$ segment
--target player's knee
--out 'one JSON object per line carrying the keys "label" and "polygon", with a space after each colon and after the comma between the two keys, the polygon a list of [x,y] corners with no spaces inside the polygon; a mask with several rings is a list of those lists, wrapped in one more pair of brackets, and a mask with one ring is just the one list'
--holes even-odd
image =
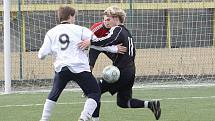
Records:
{"label": "player's knee", "polygon": [[57,102],[58,98],[54,97],[50,97],[50,95],[48,98],[49,100]]}
{"label": "player's knee", "polygon": [[95,93],[91,93],[86,96],[89,98],[90,98],[94,99],[97,103],[100,102],[101,93],[99,92]]}
{"label": "player's knee", "polygon": [[53,90],[49,93],[48,98],[48,99],[53,101],[57,102],[58,99],[61,93],[61,91],[57,90]]}
{"label": "player's knee", "polygon": [[122,108],[128,108],[127,101],[117,100],[117,105]]}

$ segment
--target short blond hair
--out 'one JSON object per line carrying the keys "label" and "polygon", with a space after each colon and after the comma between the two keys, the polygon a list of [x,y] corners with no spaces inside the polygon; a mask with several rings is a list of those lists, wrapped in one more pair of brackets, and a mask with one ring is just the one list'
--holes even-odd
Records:
{"label": "short blond hair", "polygon": [[104,12],[104,15],[116,17],[119,17],[120,22],[123,23],[124,23],[126,15],[125,11],[122,9],[116,6],[112,6],[108,7]]}

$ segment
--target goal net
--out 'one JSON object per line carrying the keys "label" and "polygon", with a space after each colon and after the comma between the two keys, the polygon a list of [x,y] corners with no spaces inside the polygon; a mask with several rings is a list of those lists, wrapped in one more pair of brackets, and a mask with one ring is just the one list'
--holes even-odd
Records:
{"label": "goal net", "polygon": [[[102,20],[102,14],[105,9],[112,5],[117,5],[126,11],[127,17],[125,25],[131,32],[134,38],[134,42],[136,47],[136,83],[146,84],[147,83],[156,83],[160,84],[169,83],[214,83],[215,71],[215,2],[212,0],[11,0],[11,34],[12,82],[12,90],[34,89],[38,89],[50,87],[53,78],[54,72],[52,64],[52,58],[49,57],[42,61],[37,58],[38,51],[42,44],[46,32],[51,28],[58,24],[56,10],[61,6],[66,5],[71,6],[78,10],[76,24],[83,26],[89,27],[94,23]],[[111,63],[104,55],[100,55],[93,73],[96,77],[100,77],[103,68]],[[3,7],[0,7],[1,12],[0,13],[0,49],[1,53],[0,64],[2,71],[4,66],[3,59]],[[2,90],[4,87],[4,73],[0,73],[1,83]],[[0,6],[2,6],[3,2],[0,2]]]}

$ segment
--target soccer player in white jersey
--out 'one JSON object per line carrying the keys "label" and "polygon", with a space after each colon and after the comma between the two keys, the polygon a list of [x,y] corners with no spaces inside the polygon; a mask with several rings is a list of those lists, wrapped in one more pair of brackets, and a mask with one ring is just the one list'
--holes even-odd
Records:
{"label": "soccer player in white jersey", "polygon": [[38,56],[40,59],[44,59],[49,53],[53,56],[55,73],[54,79],[53,86],[45,102],[42,115],[40,121],[49,121],[53,109],[61,93],[67,84],[70,80],[74,80],[80,87],[86,95],[88,97],[86,101],[82,112],[80,116],[79,121],[87,121],[90,119],[100,100],[101,93],[98,85],[96,80],[92,74],[90,68],[88,58],[86,54],[83,49],[79,47],[79,44],[82,40],[91,39],[92,33],[89,29],[74,24],[75,20],[75,9],[65,6],[67,7],[60,7],[58,11],[58,17],[60,21],[60,24],[51,29],[46,33],[43,44],[39,51]]}
{"label": "soccer player in white jersey", "polygon": [[[84,51],[85,47],[80,46],[80,43],[84,40],[91,39],[93,33],[89,29],[74,24],[75,20],[75,9],[68,7],[60,7],[58,11],[58,15],[60,24],[56,26],[47,32],[42,46],[39,51],[38,56],[40,59],[44,59],[48,54],[52,54],[54,59],[55,74],[53,87],[44,105],[43,113],[42,114],[41,121],[49,121],[50,116],[53,109],[61,93],[67,84],[70,80],[74,80],[81,88],[88,98],[85,103],[85,105],[80,117],[79,121],[87,121],[90,119],[93,112],[97,106],[100,99],[100,90],[95,79],[90,70],[87,54]],[[102,51],[108,51],[114,53],[124,53],[127,48],[119,44],[115,46],[100,47],[94,46],[95,49]]]}

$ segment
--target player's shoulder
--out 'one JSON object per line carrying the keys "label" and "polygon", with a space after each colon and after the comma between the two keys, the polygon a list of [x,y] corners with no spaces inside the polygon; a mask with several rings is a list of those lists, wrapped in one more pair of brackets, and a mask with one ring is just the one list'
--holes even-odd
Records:
{"label": "player's shoulder", "polygon": [[56,29],[58,25],[56,25],[56,26],[48,30],[46,34],[47,35],[51,36],[52,35],[55,33],[56,33],[57,29]]}
{"label": "player's shoulder", "polygon": [[90,27],[90,31],[91,29],[93,31],[94,29],[94,31],[97,30],[103,27],[103,21],[101,21],[96,23],[95,23]]}
{"label": "player's shoulder", "polygon": [[[70,31],[71,29],[77,32],[82,31],[85,29],[89,29],[86,27],[74,24],[60,24],[56,26],[51,29],[47,32],[49,34],[58,33],[63,30],[66,31]],[[65,29],[65,25],[66,27],[68,29]]]}
{"label": "player's shoulder", "polygon": [[92,25],[92,27],[95,26],[103,25],[104,22],[102,21],[98,22],[97,22]]}
{"label": "player's shoulder", "polygon": [[85,28],[86,28],[86,27],[74,24],[69,24],[67,25],[71,27],[70,28],[74,29],[81,30]]}
{"label": "player's shoulder", "polygon": [[118,25],[118,26],[111,27],[110,31],[120,31],[124,28],[122,27]]}
{"label": "player's shoulder", "polygon": [[59,24],[55,26],[48,31],[47,34],[55,33],[58,32],[59,29],[60,31],[59,27],[60,29],[63,24]]}
{"label": "player's shoulder", "polygon": [[71,24],[75,27],[73,28],[78,30],[76,31],[80,30],[81,31],[90,31],[90,29],[84,26],[77,25],[75,24]]}

